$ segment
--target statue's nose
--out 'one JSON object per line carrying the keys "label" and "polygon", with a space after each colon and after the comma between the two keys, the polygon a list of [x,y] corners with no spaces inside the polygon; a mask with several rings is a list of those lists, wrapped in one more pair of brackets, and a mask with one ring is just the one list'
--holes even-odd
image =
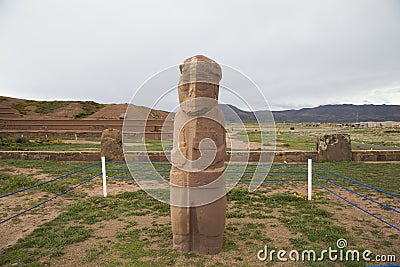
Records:
{"label": "statue's nose", "polygon": [[191,83],[189,87],[189,97],[195,97],[196,89],[196,87],[194,83]]}

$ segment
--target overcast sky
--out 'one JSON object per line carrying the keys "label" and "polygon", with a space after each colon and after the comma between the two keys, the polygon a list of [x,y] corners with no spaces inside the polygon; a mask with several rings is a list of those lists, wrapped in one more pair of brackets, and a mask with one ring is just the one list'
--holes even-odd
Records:
{"label": "overcast sky", "polygon": [[[274,110],[317,106],[324,104],[352,103],[357,104],[400,104],[400,0],[391,0],[278,1],[203,1],[61,0],[0,0],[0,95],[39,100],[92,100],[103,103],[122,103],[129,102],[133,94],[146,79],[163,69],[178,64],[186,58],[196,54],[203,54],[223,64],[233,67],[251,78],[259,87]],[[247,98],[258,98],[248,93]]]}

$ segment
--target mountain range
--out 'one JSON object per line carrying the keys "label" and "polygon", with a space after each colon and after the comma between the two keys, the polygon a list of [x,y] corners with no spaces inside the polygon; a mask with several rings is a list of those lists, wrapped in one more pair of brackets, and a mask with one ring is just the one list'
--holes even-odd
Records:
{"label": "mountain range", "polygon": [[[400,121],[400,105],[374,105],[370,104],[366,105],[341,104],[337,105],[323,105],[312,108],[305,108],[294,110],[272,111],[275,122],[282,123],[299,123],[303,122],[308,123],[350,123],[372,121]],[[268,114],[271,111],[265,110],[251,112],[242,110],[232,105],[221,105],[221,107],[224,112],[226,121],[229,122],[238,122],[238,116],[244,123],[249,123],[256,122],[256,117],[263,122],[263,118],[271,118]],[[232,114],[233,110],[237,115]]]}

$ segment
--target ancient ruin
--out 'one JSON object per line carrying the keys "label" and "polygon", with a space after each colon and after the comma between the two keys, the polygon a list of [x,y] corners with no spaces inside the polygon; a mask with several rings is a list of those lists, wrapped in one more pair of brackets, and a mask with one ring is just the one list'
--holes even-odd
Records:
{"label": "ancient ruin", "polygon": [[319,162],[326,161],[334,162],[341,161],[352,161],[352,152],[350,136],[347,134],[322,134],[317,136],[317,159]]}
{"label": "ancient ruin", "polygon": [[119,161],[124,161],[124,157],[122,145],[122,134],[120,130],[114,129],[107,129],[102,132],[101,141],[101,156],[107,157],[105,158],[108,159]]}
{"label": "ancient ruin", "polygon": [[226,144],[223,114],[218,105],[219,82],[222,76],[220,66],[212,60],[204,56],[195,56],[185,60],[180,66],[180,77],[178,89],[180,108],[175,116],[174,127],[173,149],[171,153],[172,166],[170,174],[170,181],[173,186],[171,194],[172,203],[181,203],[177,205],[171,205],[171,216],[174,247],[184,252],[194,251],[203,254],[217,254],[222,250],[223,236],[225,225],[226,205],[225,182],[223,178],[224,164],[226,153]]}

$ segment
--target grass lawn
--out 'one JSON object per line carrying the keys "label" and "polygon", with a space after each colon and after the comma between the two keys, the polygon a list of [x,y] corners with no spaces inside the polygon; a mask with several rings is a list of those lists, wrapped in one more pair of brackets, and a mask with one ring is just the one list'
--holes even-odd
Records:
{"label": "grass lawn", "polygon": [[99,151],[100,149],[100,145],[92,144],[55,144],[49,145],[43,144],[43,145],[21,146],[0,146],[0,150],[3,151]]}
{"label": "grass lawn", "polygon": [[[310,203],[305,199],[306,187],[305,182],[282,183],[264,183],[255,193],[248,193],[246,184],[239,184],[228,193],[227,218],[224,239],[223,252],[214,256],[206,256],[193,253],[180,253],[172,248],[172,237],[168,205],[155,200],[139,189],[131,190],[135,184],[134,180],[124,179],[109,179],[110,195],[106,198],[90,193],[101,188],[101,178],[100,178],[64,197],[69,200],[68,204],[61,205],[59,212],[51,219],[35,227],[9,248],[0,248],[0,265],[35,266],[56,266],[60,265],[73,266],[270,266],[288,266],[279,264],[276,259],[272,262],[261,262],[257,260],[256,253],[267,245],[269,249],[278,249],[292,250],[313,249],[320,251],[329,247],[336,248],[336,241],[340,238],[345,238],[349,243],[348,249],[369,249],[378,254],[396,254],[400,250],[399,234],[387,228],[377,220],[362,213],[334,197],[325,191],[315,187],[314,201]],[[0,160],[0,192],[7,192],[39,182],[38,175],[56,176],[89,165],[86,163],[36,161]],[[392,192],[398,192],[400,176],[398,164],[372,164],[346,163],[325,163],[320,165],[349,177]],[[55,193],[81,181],[98,172],[100,168],[96,167],[84,173],[58,181],[54,188],[41,187],[34,190],[38,193]],[[29,223],[28,216],[44,216],[40,207],[37,213],[22,215],[20,219],[15,219],[0,226],[0,231],[3,236],[12,235],[21,223]],[[290,262],[290,266],[366,266],[365,262],[336,262]],[[305,171],[304,167],[283,167],[272,167],[272,172],[289,171]],[[269,175],[266,179],[292,179],[296,177],[303,177],[303,174],[287,175]],[[0,206],[2,215],[18,212],[18,207],[11,211],[7,210],[5,206]],[[394,206],[399,207],[399,201],[395,199],[386,199]],[[389,211],[381,209],[379,211],[388,218]],[[124,165],[109,164],[109,167],[124,167]],[[31,170],[30,173],[21,174],[24,170]],[[28,194],[15,199],[33,196]],[[111,172],[107,175],[116,175],[117,171]],[[360,186],[351,186],[359,191]],[[120,171],[121,176],[129,173]],[[386,201],[383,196],[379,200]],[[254,167],[248,167],[249,172]]]}
{"label": "grass lawn", "polygon": [[100,149],[100,144],[92,143],[87,143],[67,144],[62,142],[61,140],[65,140],[65,138],[51,138],[48,140],[43,140],[37,137],[15,137],[11,138],[0,138],[0,150],[3,151],[78,151],[95,150],[95,151]]}
{"label": "grass lawn", "polygon": [[[310,137],[297,134],[298,133],[284,132],[278,132],[276,136],[276,146],[288,149],[299,150],[315,150],[316,146],[315,142],[315,138]],[[266,137],[261,140],[261,132],[259,131],[250,130],[246,132],[244,131],[239,132],[231,137],[246,142],[247,140],[250,142],[259,142],[264,141],[264,145],[269,146],[273,145],[271,142],[271,137]]]}
{"label": "grass lawn", "polygon": [[[324,133],[331,134],[338,133],[342,133],[349,134],[352,142],[357,143],[377,145],[386,146],[395,146],[400,147],[400,135],[397,131],[400,129],[396,128],[371,128],[361,129],[349,127],[317,127],[307,126],[303,124],[276,124],[277,138],[281,134],[286,135],[290,133],[290,128],[295,128],[294,133],[298,134],[313,143],[315,142],[315,135]],[[358,145],[353,145],[353,149],[370,149],[356,146]],[[315,143],[314,148],[315,150]]]}
{"label": "grass lawn", "polygon": [[362,143],[378,145],[387,146],[396,146],[400,148],[400,135],[397,131],[400,129],[382,128],[360,129],[347,129],[345,128],[338,131],[341,132],[350,134],[352,141]]}
{"label": "grass lawn", "polygon": [[145,140],[145,144],[139,141],[130,143],[133,145],[129,146],[125,144],[125,148],[124,146],[125,151],[161,151],[165,150],[167,151],[172,149],[172,140],[163,140],[165,141],[157,140]]}
{"label": "grass lawn", "polygon": [[287,133],[281,133],[279,134],[278,134],[276,139],[277,145],[278,146],[290,149],[299,150],[316,150],[316,143],[315,138],[311,138],[306,136],[302,136],[297,134]]}

